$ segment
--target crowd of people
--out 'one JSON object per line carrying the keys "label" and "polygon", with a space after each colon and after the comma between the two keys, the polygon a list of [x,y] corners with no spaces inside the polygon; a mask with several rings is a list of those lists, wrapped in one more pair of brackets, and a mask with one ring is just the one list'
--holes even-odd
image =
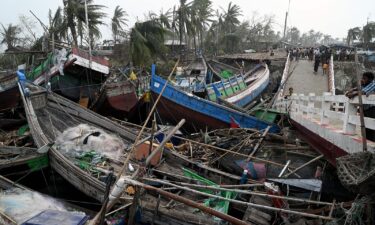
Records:
{"label": "crowd of people", "polygon": [[288,50],[289,56],[291,60],[297,61],[300,59],[306,59],[310,61],[314,61],[314,74],[317,74],[319,66],[320,64],[322,67],[323,75],[324,75],[328,74],[329,62],[333,53],[332,49],[328,48],[293,48]]}

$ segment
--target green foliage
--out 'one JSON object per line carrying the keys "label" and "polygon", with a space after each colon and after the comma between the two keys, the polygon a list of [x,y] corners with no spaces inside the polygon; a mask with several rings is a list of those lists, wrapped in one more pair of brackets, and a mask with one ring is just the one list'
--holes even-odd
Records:
{"label": "green foliage", "polygon": [[[66,22],[66,26],[64,27],[65,31],[70,30],[73,40],[73,44],[78,45],[78,36],[80,37],[82,43],[83,33],[83,26],[86,22],[85,11],[85,5],[79,0],[64,0],[64,14]],[[99,29],[99,25],[104,25],[103,18],[107,15],[101,11],[106,6],[93,4],[93,0],[87,0],[87,7],[88,19],[90,34],[90,38],[92,39],[101,37],[101,33]]]}
{"label": "green foliage", "polygon": [[6,44],[8,49],[16,46],[20,39],[19,38],[19,34],[21,33],[21,29],[16,25],[9,24],[8,27],[6,27],[2,24],[1,23],[2,29],[0,30],[1,40],[1,44]]}
{"label": "green foliage", "polygon": [[158,21],[152,20],[147,21],[135,24],[135,25],[132,29],[130,35],[130,54],[134,65],[147,65],[151,63],[151,60],[155,60],[157,56],[163,58],[166,51],[166,47],[164,45],[164,38],[167,31],[166,31]]}

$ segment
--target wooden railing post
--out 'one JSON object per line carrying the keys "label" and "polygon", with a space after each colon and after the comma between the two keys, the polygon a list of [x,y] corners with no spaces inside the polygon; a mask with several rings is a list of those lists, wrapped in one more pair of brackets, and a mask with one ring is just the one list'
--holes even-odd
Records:
{"label": "wooden railing post", "polygon": [[330,102],[326,100],[326,96],[330,96],[333,94],[330,92],[324,92],[322,96],[321,108],[320,117],[320,123],[323,124],[327,124],[329,120],[325,119],[325,112],[330,110]]}
{"label": "wooden railing post", "polygon": [[357,109],[355,105],[350,103],[349,97],[345,103],[345,115],[343,123],[343,129],[344,133],[350,134],[354,134],[355,132],[356,126],[352,124],[349,123],[349,117],[352,115],[356,115],[357,111]]}

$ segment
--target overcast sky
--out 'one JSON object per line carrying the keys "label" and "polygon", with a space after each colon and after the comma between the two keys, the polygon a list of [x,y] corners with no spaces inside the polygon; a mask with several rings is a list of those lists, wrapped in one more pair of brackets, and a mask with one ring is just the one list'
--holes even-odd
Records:
{"label": "overcast sky", "polygon": [[[290,0],[290,4],[288,26],[295,26],[301,30],[301,32],[305,32],[311,29],[340,38],[346,37],[347,29],[357,26],[363,26],[367,20],[375,21],[375,0],[315,0],[311,1],[303,0]],[[47,24],[49,9],[55,10],[60,5],[62,5],[62,0],[1,0],[2,6],[0,9],[0,22],[5,25],[10,23],[17,24],[19,15],[24,15],[32,17],[28,10],[31,10],[43,21]],[[95,3],[107,6],[105,11],[108,15],[106,21],[108,24],[115,8],[118,4],[129,13],[129,26],[133,25],[135,21],[144,19],[145,15],[150,11],[159,12],[163,9],[165,11],[178,4],[179,0],[95,0]],[[288,0],[232,0],[233,3],[237,4],[241,7],[243,16],[241,20],[251,19],[254,11],[261,15],[274,15],[276,22],[273,27],[277,30],[281,30],[284,23],[285,13],[288,8]],[[222,0],[213,0],[215,9],[221,7],[226,8],[230,1]],[[103,38],[110,38],[110,27],[102,27]]]}

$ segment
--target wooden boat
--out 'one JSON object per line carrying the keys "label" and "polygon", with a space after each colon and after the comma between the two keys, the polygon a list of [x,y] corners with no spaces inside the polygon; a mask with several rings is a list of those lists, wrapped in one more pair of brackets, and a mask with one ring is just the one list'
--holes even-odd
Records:
{"label": "wooden boat", "polygon": [[[81,106],[54,93],[48,92],[40,87],[28,85],[30,92],[27,97],[22,97],[31,133],[37,146],[41,147],[55,142],[56,137],[66,129],[81,124],[87,124],[101,129],[110,133],[115,133],[123,140],[126,145],[130,145],[135,139],[135,131],[122,126],[108,119],[82,107]],[[55,170],[64,178],[78,189],[87,195],[99,201],[103,201],[105,188],[105,183],[79,167],[74,163],[72,159],[64,155],[58,151],[56,146],[52,145],[49,151],[50,165]],[[108,160],[104,168],[96,168],[100,171],[108,171],[110,167],[114,168],[115,175],[121,169],[124,155],[118,160]]]}
{"label": "wooden boat", "polygon": [[135,114],[140,103],[140,101],[146,89],[148,91],[149,81],[150,80],[149,76],[140,76],[133,80],[129,78],[117,75],[108,78],[101,88],[99,96],[91,108],[102,115],[115,117],[119,119],[130,118]]}
{"label": "wooden boat", "polygon": [[203,56],[197,56],[187,67],[184,72],[185,73],[180,74],[176,74],[176,84],[182,89],[186,91],[191,92],[199,96],[204,97],[205,93],[205,86],[207,77],[207,73],[208,69],[206,62]]}
{"label": "wooden boat", "polygon": [[3,175],[18,173],[22,173],[32,171],[36,171],[49,166],[47,154],[37,152],[37,149],[33,148],[24,147],[0,146],[0,173]]}
{"label": "wooden boat", "polygon": [[[158,113],[162,119],[177,124],[181,119],[185,118],[187,122],[186,122],[184,127],[185,129],[199,131],[199,129],[204,130],[207,128],[214,129],[230,127],[231,124],[235,123],[244,128],[264,129],[271,125],[270,132],[278,132],[279,130],[278,126],[258,119],[256,118],[219,104],[199,97],[181,89],[177,86],[171,84],[167,84],[166,88],[162,95],[157,107]],[[153,64],[150,89],[155,100],[161,92],[166,82],[166,80],[155,74],[155,67]]]}
{"label": "wooden boat", "polygon": [[208,72],[210,73],[208,81],[210,83],[217,81],[219,81],[222,79],[227,79],[235,75],[241,74],[241,69],[237,68],[221,62],[214,60],[209,60],[208,62],[207,60]]}
{"label": "wooden boat", "polygon": [[218,101],[218,96],[223,99],[232,104],[242,107],[244,107],[250,103],[258,97],[267,87],[269,83],[269,77],[270,73],[267,65],[265,64],[263,65],[259,64],[252,70],[244,74],[238,73],[232,76],[210,84],[207,84],[207,94],[208,98],[212,101]]}
{"label": "wooden boat", "polygon": [[[77,48],[72,48],[72,50],[67,53],[63,50],[55,54],[50,54],[47,59],[31,72],[27,74],[27,78],[33,81],[34,84],[41,85],[46,81],[50,82],[52,90],[57,93],[76,102],[81,101],[82,105],[89,106],[89,101],[93,102],[99,94],[99,91],[106,78],[109,73],[109,61],[103,57],[93,56],[90,57],[88,53]],[[61,74],[61,67],[63,67],[63,74]],[[54,63],[54,61],[60,61],[60,63]],[[60,65],[62,60],[64,65]]]}
{"label": "wooden boat", "polygon": [[4,75],[0,75],[0,100],[1,98],[0,105],[0,112],[15,108],[19,103],[20,101],[20,95],[18,89],[17,83],[18,79],[17,75],[14,73],[9,73]]}

